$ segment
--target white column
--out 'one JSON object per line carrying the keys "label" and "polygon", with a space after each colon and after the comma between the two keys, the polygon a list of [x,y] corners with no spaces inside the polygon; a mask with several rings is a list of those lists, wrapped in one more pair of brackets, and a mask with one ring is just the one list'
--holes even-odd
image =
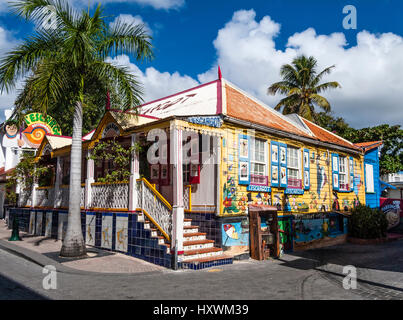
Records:
{"label": "white column", "polygon": [[85,209],[89,209],[91,207],[92,197],[91,188],[91,184],[94,183],[94,175],[95,165],[94,160],[89,158],[91,156],[91,152],[89,149],[87,152],[87,161],[86,163],[87,167],[85,185],[85,196],[84,205]]}
{"label": "white column", "polygon": [[39,186],[37,182],[35,181],[33,184],[32,188],[31,197],[32,201],[31,199],[31,207],[36,207],[37,205],[37,189],[35,189]]}
{"label": "white column", "polygon": [[221,136],[218,136],[214,137],[214,144],[215,142],[214,149],[216,154],[215,155],[214,160],[216,187],[216,215],[220,215],[220,207],[222,202],[221,195],[221,174],[220,170],[221,158]]}
{"label": "white column", "polygon": [[[134,151],[133,151],[130,163],[130,169],[129,192],[129,211],[134,211],[139,207],[138,202],[138,198],[137,181],[140,177],[139,166],[139,156],[138,152]],[[134,147],[136,143],[137,136],[135,133],[131,135],[131,146]]]}
{"label": "white column", "polygon": [[180,129],[175,126],[171,126],[170,137],[170,144],[171,142],[170,151],[171,165],[173,165],[172,175],[173,181],[173,204],[172,227],[172,231],[171,248],[177,250],[178,254],[183,254],[183,234],[184,214],[183,191],[183,162],[182,129]]}
{"label": "white column", "polygon": [[54,208],[56,208],[60,207],[60,188],[62,173],[62,160],[60,156],[57,157],[56,169],[56,173],[54,189]]}

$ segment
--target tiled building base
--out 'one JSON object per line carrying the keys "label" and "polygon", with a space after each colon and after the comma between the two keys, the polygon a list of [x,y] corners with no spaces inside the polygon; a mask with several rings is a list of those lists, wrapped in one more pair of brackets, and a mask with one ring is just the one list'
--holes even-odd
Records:
{"label": "tiled building base", "polygon": [[199,262],[180,262],[178,265],[179,268],[197,270],[212,267],[224,265],[233,263],[233,259],[232,257],[228,257],[223,259],[211,261]]}
{"label": "tiled building base", "polygon": [[[158,238],[151,238],[151,230],[144,229],[144,223],[138,220],[138,215],[134,213],[108,212],[83,211],[81,214],[81,222],[83,235],[87,245],[89,245],[106,250],[120,252],[164,267],[171,268],[171,255],[167,253],[167,246],[158,244]],[[67,211],[54,209],[44,210],[24,208],[9,208],[9,215],[8,226],[12,228],[14,217],[17,216],[19,221],[19,230],[33,234],[49,237],[62,240],[65,234]]]}

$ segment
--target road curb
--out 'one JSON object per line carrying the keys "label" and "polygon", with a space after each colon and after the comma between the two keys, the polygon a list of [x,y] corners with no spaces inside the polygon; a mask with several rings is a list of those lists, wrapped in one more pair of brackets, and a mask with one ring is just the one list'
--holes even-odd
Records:
{"label": "road curb", "polygon": [[8,241],[0,239],[0,248],[10,253],[43,267],[47,265],[53,265],[58,272],[69,274],[96,276],[102,275],[103,276],[120,276],[124,275],[131,276],[139,275],[158,274],[165,272],[166,271],[153,271],[133,273],[107,273],[90,271],[80,270],[65,266],[59,262],[44,255],[40,253],[35,252],[25,248],[20,247]]}

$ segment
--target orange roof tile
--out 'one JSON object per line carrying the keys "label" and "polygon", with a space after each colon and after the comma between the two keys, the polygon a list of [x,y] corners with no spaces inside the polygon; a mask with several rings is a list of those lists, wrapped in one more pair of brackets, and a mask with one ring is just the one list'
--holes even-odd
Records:
{"label": "orange roof tile", "polygon": [[318,140],[325,142],[327,142],[339,145],[349,148],[354,149],[361,149],[352,143],[346,140],[315,124],[310,121],[305,119],[301,117],[301,118]]}
{"label": "orange roof tile", "polygon": [[383,144],[383,141],[368,141],[370,142],[355,143],[354,145],[361,148],[365,151],[368,151],[380,146]]}
{"label": "orange roof tile", "polygon": [[228,85],[225,85],[227,106],[227,115],[241,120],[245,120],[257,124],[287,132],[302,136],[311,137],[312,139],[312,136],[295,126],[290,122],[285,119],[275,111],[270,110],[247,96],[243,93]]}

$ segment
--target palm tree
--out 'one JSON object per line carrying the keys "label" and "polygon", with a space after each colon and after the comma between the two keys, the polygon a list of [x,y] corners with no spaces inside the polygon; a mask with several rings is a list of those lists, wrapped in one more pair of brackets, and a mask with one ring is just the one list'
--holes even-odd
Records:
{"label": "palm tree", "polygon": [[341,87],[337,81],[320,83],[323,76],[330,73],[334,65],[326,68],[318,73],[316,69],[317,65],[317,60],[311,56],[308,58],[304,55],[296,57],[292,62],[292,65],[288,64],[283,65],[280,70],[280,74],[283,80],[272,84],[268,89],[268,94],[274,95],[278,93],[286,95],[273,109],[280,111],[283,107],[282,114],[296,113],[309,120],[315,120],[315,105],[327,112],[331,112],[331,108],[327,99],[320,95],[321,92],[331,88],[336,88]]}
{"label": "palm tree", "polygon": [[104,61],[109,56],[125,53],[134,55],[137,60],[152,58],[152,48],[149,37],[143,25],[124,24],[119,21],[109,28],[105,22],[100,4],[92,14],[84,10],[80,12],[74,9],[64,0],[16,0],[10,4],[14,12],[19,16],[36,24],[35,34],[27,39],[15,49],[8,53],[0,62],[0,89],[8,91],[14,87],[18,78],[28,77],[27,82],[43,111],[45,113],[50,101],[61,99],[67,95],[73,94],[71,102],[74,106],[70,178],[68,224],[60,255],[74,257],[85,255],[86,250],[81,229],[80,204],[81,178],[82,135],[83,110],[86,106],[85,88],[95,79],[107,81],[109,88],[119,94],[122,108],[131,108],[141,103],[142,87],[126,67],[114,65]]}

